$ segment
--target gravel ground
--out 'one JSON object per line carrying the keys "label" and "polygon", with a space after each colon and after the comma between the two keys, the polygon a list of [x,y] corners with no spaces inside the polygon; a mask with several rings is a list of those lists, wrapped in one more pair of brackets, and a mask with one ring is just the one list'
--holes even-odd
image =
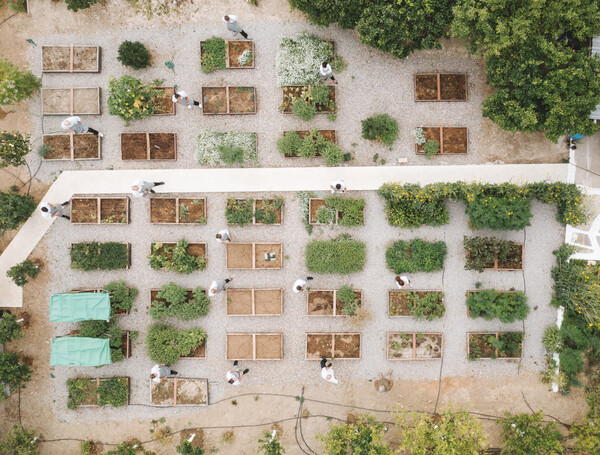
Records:
{"label": "gravel ground", "polygon": [[[518,374],[520,363],[510,361],[486,361],[468,362],[466,358],[466,331],[522,330],[523,323],[503,324],[498,321],[471,320],[466,317],[465,291],[473,288],[476,280],[491,288],[526,290],[532,310],[526,321],[522,369],[537,371],[544,367],[541,335],[545,327],[554,322],[555,310],[550,306],[552,251],[561,243],[563,228],[555,221],[553,208],[537,202],[533,203],[534,223],[523,232],[478,232],[525,243],[525,272],[464,271],[463,235],[470,233],[462,204],[450,203],[451,223],[443,228],[426,227],[410,231],[390,227],[385,219],[383,201],[373,192],[353,192],[352,196],[364,197],[367,201],[365,226],[360,228],[318,227],[309,238],[301,222],[299,199],[292,193],[281,194],[285,199],[284,224],[280,226],[252,226],[230,228],[235,241],[283,242],[284,268],[272,271],[227,271],[225,267],[225,247],[214,240],[214,234],[225,226],[226,194],[196,195],[207,198],[207,226],[153,226],[149,222],[149,200],[133,200],[131,206],[131,224],[122,226],[76,226],[59,219],[47,233],[48,245],[54,245],[48,256],[51,279],[49,289],[51,294],[65,292],[73,288],[102,286],[115,279],[123,279],[140,290],[131,315],[119,317],[119,325],[125,329],[138,330],[141,336],[133,345],[133,357],[122,362],[98,368],[54,367],[54,410],[61,419],[91,422],[102,416],[113,418],[137,417],[140,408],[132,406],[115,410],[80,409],[76,414],[66,408],[66,378],[80,375],[99,376],[124,375],[132,377],[131,403],[150,403],[148,372],[152,364],[145,352],[145,334],[152,321],[147,313],[150,289],[173,281],[186,287],[208,286],[213,279],[234,276],[233,287],[282,287],[284,297],[283,315],[274,317],[227,317],[225,310],[226,297],[224,292],[214,297],[209,315],[195,322],[168,321],[181,328],[199,326],[205,329],[208,335],[206,360],[182,360],[172,367],[185,377],[204,377],[209,378],[211,402],[222,397],[229,386],[224,382],[224,375],[231,363],[225,359],[225,341],[227,332],[283,332],[284,355],[281,361],[240,362],[251,370],[243,384],[254,386],[291,383],[314,384],[322,381],[317,361],[304,361],[306,331],[357,331],[362,333],[361,360],[335,360],[336,374],[341,381],[359,381],[372,378],[380,371],[394,367],[394,376],[409,379],[438,379],[441,361],[387,362],[385,351],[385,332],[390,331],[440,331],[445,334],[442,376],[500,376]],[[364,271],[347,276],[314,276],[313,289],[335,289],[347,283],[364,291],[365,305],[372,317],[362,328],[358,328],[345,318],[309,318],[306,313],[306,293],[295,295],[290,287],[296,278],[305,274],[303,251],[310,238],[328,239],[343,232],[351,233],[356,239],[367,243],[367,261]],[[385,249],[396,239],[411,239],[416,237],[432,240],[444,240],[449,247],[444,272],[411,275],[415,289],[442,289],[445,293],[446,316],[434,322],[419,322],[409,318],[388,318],[387,313],[387,291],[393,288],[393,273],[385,267]],[[146,258],[152,241],[176,241],[182,237],[194,241],[208,242],[208,268],[186,276],[151,269]],[[94,240],[131,242],[132,246],[132,267],[126,271],[100,272],[83,272],[70,269],[69,243]],[[76,324],[55,324],[54,336],[67,334]],[[272,197],[276,193],[231,194],[230,196]],[[166,410],[164,414],[184,412],[179,410]]]}

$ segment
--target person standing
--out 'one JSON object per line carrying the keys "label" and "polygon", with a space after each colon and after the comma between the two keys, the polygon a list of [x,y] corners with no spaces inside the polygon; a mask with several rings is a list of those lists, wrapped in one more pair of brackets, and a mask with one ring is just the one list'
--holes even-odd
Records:
{"label": "person standing", "polygon": [[202,104],[197,101],[193,100],[192,99],[190,103],[190,99],[187,93],[183,91],[180,91],[175,93],[172,97],[172,99],[173,103],[178,104],[185,106],[187,106],[189,110],[190,109],[192,108],[192,105],[201,107],[202,109]]}
{"label": "person standing", "polygon": [[238,19],[237,16],[233,15],[225,15],[222,19],[226,24],[228,30],[232,32],[233,32],[234,35],[238,33],[239,33],[247,40],[249,39],[247,34],[241,27],[238,23]]}
{"label": "person standing", "polygon": [[379,373],[379,378],[374,381],[374,385],[375,389],[379,392],[388,392],[392,388],[394,383],[391,376],[393,371],[394,370],[390,369],[385,377],[384,377],[382,373]]}
{"label": "person standing", "polygon": [[229,384],[233,385],[238,386],[241,384],[241,380],[242,376],[248,373],[249,369],[248,368],[243,370],[242,372],[240,368],[234,368],[238,366],[238,361],[236,360],[233,364],[234,369],[233,370],[229,370],[226,374],[226,378],[227,378]]}
{"label": "person standing", "polygon": [[320,68],[320,74],[323,82],[325,82],[329,77],[336,84],[338,84],[333,74],[333,72],[331,66],[327,63],[329,62],[323,62]]}
{"label": "person standing", "polygon": [[339,180],[332,182],[330,185],[331,192],[332,194],[338,192],[346,193],[347,191],[347,186],[343,180]]}
{"label": "person standing", "polygon": [[335,378],[334,369],[333,371],[332,363],[327,363],[327,358],[323,355],[320,363],[321,367],[321,375],[323,379],[329,382],[331,382],[337,385],[339,381]]}
{"label": "person standing", "polygon": [[141,179],[137,179],[133,184],[131,188],[134,197],[148,197],[151,193],[155,194],[153,188],[160,185],[164,185],[164,182],[147,182]]}
{"label": "person standing", "polygon": [[169,376],[177,375],[178,372],[170,369],[166,364],[157,364],[152,367],[150,377],[155,383],[161,383],[163,379]]}
{"label": "person standing", "polygon": [[397,285],[398,289],[402,289],[407,285],[411,287],[412,287],[412,285],[409,279],[405,276],[396,276],[395,279],[396,287]]}
{"label": "person standing", "polygon": [[230,282],[234,278],[227,278],[229,279],[222,280],[218,282],[217,281],[213,281],[209,289],[208,296],[211,297],[220,292],[224,290],[226,284]]}
{"label": "person standing", "polygon": [[66,201],[61,204],[57,204],[45,203],[40,209],[43,217],[47,219],[51,219],[55,217],[61,217],[70,220],[70,216],[64,215],[63,210],[64,207],[68,206],[70,202]]}
{"label": "person standing", "polygon": [[306,287],[307,283],[309,280],[313,280],[313,277],[308,276],[310,277],[301,278],[296,280],[293,285],[293,289],[295,293],[299,293],[303,291]]}
{"label": "person standing", "polygon": [[229,230],[225,229],[226,230],[221,230],[217,235],[216,233],[216,238],[219,243],[227,243],[231,242],[232,238]]}
{"label": "person standing", "polygon": [[77,116],[72,116],[65,119],[61,124],[61,126],[63,129],[72,131],[78,134],[83,133],[89,132],[96,135],[100,137],[104,137],[103,133],[101,133],[94,129],[86,125],[81,122],[81,118]]}

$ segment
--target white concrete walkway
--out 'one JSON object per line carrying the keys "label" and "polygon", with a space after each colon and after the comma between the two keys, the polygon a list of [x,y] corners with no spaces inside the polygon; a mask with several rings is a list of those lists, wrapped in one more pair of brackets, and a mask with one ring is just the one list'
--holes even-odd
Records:
{"label": "white concrete walkway", "polygon": [[[320,191],[328,189],[331,181],[343,179],[350,190],[376,190],[385,182],[418,183],[422,185],[438,182],[477,181],[488,183],[500,183],[510,181],[518,183],[535,182],[544,180],[566,182],[569,164],[539,164],[527,165],[508,165],[428,166],[400,166],[340,167],[221,169],[118,170],[88,171],[67,171],[62,173],[49,189],[42,202],[60,203],[69,199],[75,194],[129,194],[131,184],[139,178],[149,181],[166,181],[165,185],[156,189],[161,193],[189,193],[278,191],[282,192],[307,190]],[[21,229],[0,257],[0,307],[22,307],[22,288],[15,286],[5,273],[8,269],[26,259],[50,227],[54,219],[48,220],[42,217],[38,208]]]}

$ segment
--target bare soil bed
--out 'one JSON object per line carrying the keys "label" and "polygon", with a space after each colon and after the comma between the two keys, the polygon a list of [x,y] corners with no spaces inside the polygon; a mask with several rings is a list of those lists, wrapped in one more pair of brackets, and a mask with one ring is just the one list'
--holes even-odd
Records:
{"label": "bare soil bed", "polygon": [[100,68],[100,48],[97,46],[86,46],[72,45],[68,46],[58,45],[52,46],[42,46],[42,72],[99,72]]}
{"label": "bare soil bed", "polygon": [[359,359],[361,350],[361,333],[306,333],[306,360],[320,360],[322,355],[324,355],[329,358],[333,357],[337,359]]}
{"label": "bare soil bed", "polygon": [[[226,41],[226,67],[228,68],[237,69],[254,68],[254,60],[255,54],[253,41],[249,41],[245,40],[243,41]],[[251,51],[253,56],[251,62],[247,65],[243,66],[239,64],[238,57],[242,55],[245,50]]]}
{"label": "bare soil bed", "polygon": [[177,142],[175,133],[121,133],[121,156],[122,160],[177,160],[176,142]]}
{"label": "bare soil bed", "polygon": [[100,114],[100,88],[97,87],[93,88],[42,88],[43,110],[43,115],[72,115],[76,114],[87,115],[85,114],[94,115]]}
{"label": "bare soil bed", "polygon": [[255,87],[231,86],[225,87],[202,87],[203,105],[203,113],[208,115],[229,114],[256,114],[256,92]]}
{"label": "bare soil bed", "polygon": [[173,103],[172,98],[175,92],[174,87],[159,86],[155,89],[164,91],[164,95],[155,102],[156,109],[153,114],[154,116],[163,115],[176,115],[176,103]]}
{"label": "bare soil bed", "polygon": [[151,223],[162,224],[206,224],[206,198],[172,198],[156,197],[150,199],[150,217]]}
{"label": "bare soil bed", "polygon": [[164,406],[206,405],[208,404],[208,383],[207,379],[201,378],[166,378],[160,383],[156,383],[150,379],[151,396],[153,405]]}
{"label": "bare soil bed", "polygon": [[421,333],[399,332],[389,332],[386,337],[387,343],[387,360],[430,360],[442,358],[443,342],[443,335],[440,333]]}
{"label": "bare soil bed", "polygon": [[[466,154],[468,151],[468,133],[467,128],[459,127],[422,127],[426,140],[436,140],[440,145],[440,149],[439,154],[444,154],[448,155],[457,154]],[[424,149],[424,145],[416,145],[416,150],[417,154],[425,154]]]}
{"label": "bare soil bed", "polygon": [[50,150],[44,155],[44,160],[94,160],[101,159],[100,142],[100,138],[96,135],[89,133],[81,134],[55,134],[43,136],[43,144],[49,146]]}
{"label": "bare soil bed", "polygon": [[[309,290],[307,293],[307,314],[310,316],[343,316],[343,310],[345,306],[345,303],[339,299],[335,290]],[[357,301],[358,306],[362,305],[362,290],[354,290],[355,297]]]}
{"label": "bare soil bed", "polygon": [[[282,267],[282,245],[279,243],[228,243],[226,246],[227,250],[226,257],[228,269],[278,269]],[[274,253],[274,259],[266,260],[266,253],[271,257]]]}
{"label": "bare soil bed", "polygon": [[283,349],[282,344],[284,336],[280,333],[227,333],[227,359],[232,360],[277,360],[282,358]]}
{"label": "bare soil bed", "polygon": [[129,198],[96,197],[86,198],[77,197],[71,199],[71,223],[78,224],[129,224]]}
{"label": "bare soil bed", "polygon": [[227,289],[227,315],[237,316],[252,315],[282,315],[282,293],[281,289]]}
{"label": "bare soil bed", "polygon": [[437,73],[431,74],[415,74],[415,101],[467,101],[467,75],[450,73],[445,74]]}

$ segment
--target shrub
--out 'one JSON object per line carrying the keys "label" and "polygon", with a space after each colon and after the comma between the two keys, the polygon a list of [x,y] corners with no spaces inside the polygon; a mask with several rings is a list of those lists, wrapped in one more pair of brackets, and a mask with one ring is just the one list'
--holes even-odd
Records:
{"label": "shrub", "polygon": [[205,453],[204,449],[201,449],[197,447],[194,447],[189,441],[185,440],[175,448],[178,454],[185,455],[204,455]]}
{"label": "shrub", "polygon": [[298,154],[298,150],[303,142],[303,141],[297,133],[296,131],[287,131],[282,138],[277,139],[277,148],[280,153],[286,156],[294,156]]}
{"label": "shrub", "polygon": [[14,353],[0,352],[0,401],[6,400],[9,396],[5,390],[6,386],[12,392],[17,391],[20,387],[24,388],[26,382],[30,381],[31,377],[31,369],[25,364],[20,362],[20,356]]}
{"label": "shrub", "polygon": [[423,320],[431,321],[442,317],[445,313],[445,307],[443,303],[443,293],[430,292],[426,293],[422,298],[418,292],[409,292],[410,305],[409,306],[409,315],[418,320]]}
{"label": "shrub", "polygon": [[338,289],[336,295],[339,300],[345,304],[342,310],[342,314],[349,316],[354,316],[357,310],[360,308],[358,304],[358,300],[355,295],[354,290],[351,286],[346,285]]}
{"label": "shrub", "polygon": [[114,377],[100,382],[97,390],[98,392],[98,403],[100,406],[111,405],[115,407],[126,405],[128,401],[128,395],[129,389],[127,380],[124,378]]}
{"label": "shrub", "polygon": [[[142,444],[138,441],[133,440],[133,442],[125,441],[117,445],[117,447],[113,450],[106,452],[106,455],[155,455],[155,452],[149,451],[144,450]],[[147,16],[147,17],[151,17],[153,13],[153,7],[154,3],[145,3],[144,12]],[[140,0],[129,0],[132,1],[142,1]],[[166,3],[161,3],[162,5],[166,5]]]}
{"label": "shrub", "polygon": [[334,208],[325,206],[322,206],[317,210],[316,215],[316,222],[324,224],[331,224],[335,222],[336,216],[336,212]]}
{"label": "shrub", "polygon": [[320,152],[323,157],[325,161],[326,166],[335,166],[341,162],[343,158],[344,154],[342,150],[338,145],[331,142],[326,141],[323,146]]}
{"label": "shrub", "polygon": [[11,192],[6,192],[0,191],[0,235],[4,235],[5,232],[16,228],[30,217],[36,207],[33,196],[27,194],[22,196],[15,191],[15,188],[11,188]]}
{"label": "shrub", "polygon": [[41,81],[30,71],[21,71],[11,62],[0,57],[0,105],[7,105],[16,104],[29,98],[41,88]]}
{"label": "shrub", "polygon": [[136,70],[145,68],[150,65],[150,55],[144,44],[138,41],[133,42],[126,40],[119,45],[117,60],[121,62],[124,66],[128,66]]}
{"label": "shrub", "polygon": [[276,62],[277,82],[279,87],[290,85],[306,85],[319,83],[320,78],[318,68],[325,61],[330,61],[333,57],[333,45],[314,35],[305,33],[301,33],[293,37],[285,37],[280,40],[276,58]]}
{"label": "shrub", "polygon": [[219,145],[218,147],[220,158],[225,164],[230,165],[235,163],[244,164],[244,150],[240,147],[232,147],[225,145]]}
{"label": "shrub", "polygon": [[163,83],[163,80],[155,80],[147,84],[131,76],[125,75],[118,79],[114,77],[109,77],[108,96],[107,101],[110,115],[117,115],[123,119],[128,124],[133,120],[147,118],[152,116],[156,110],[156,105],[163,96],[165,92],[162,90],[156,90],[156,87]]}
{"label": "shrub", "polygon": [[361,198],[352,198],[331,196],[327,196],[324,200],[327,207],[332,208],[340,213],[337,224],[340,226],[349,227],[360,226],[364,224],[364,214],[365,200]]}
{"label": "shrub", "polygon": [[87,320],[79,322],[79,333],[75,335],[79,337],[96,338],[108,339],[111,352],[111,360],[113,363],[124,360],[123,345],[123,333],[120,327],[117,326],[114,319],[108,321],[100,320]]}
{"label": "shrub", "polygon": [[574,423],[571,425],[570,432],[575,441],[575,450],[584,452],[595,453],[600,453],[600,420],[597,418],[590,418],[586,417],[581,424]]}
{"label": "shrub", "polygon": [[9,312],[4,312],[0,317],[0,345],[19,339],[23,337],[20,324],[17,321],[16,315]]}
{"label": "shrub", "polygon": [[411,134],[414,138],[416,146],[417,145],[421,145],[425,144],[426,140],[423,129],[419,127],[411,131]]}
{"label": "shrub", "polygon": [[151,253],[148,257],[151,267],[155,270],[163,269],[183,274],[189,274],[196,270],[204,270],[206,267],[206,257],[202,255],[195,256],[187,252],[189,244],[185,239],[180,239],[175,246],[166,246],[162,243],[151,243]]}
{"label": "shrub", "polygon": [[505,444],[501,454],[520,455],[542,454],[547,455],[563,455],[564,449],[559,441],[562,437],[558,430],[557,425],[554,421],[543,423],[544,415],[542,411],[538,411],[532,415],[526,414],[519,414],[513,415],[508,412],[505,413],[505,417],[496,421],[501,425],[503,437]]}
{"label": "shrub", "polygon": [[446,253],[446,244],[442,241],[433,243],[424,241],[420,239],[415,239],[409,242],[400,240],[396,242],[386,250],[386,260],[388,268],[392,269],[397,274],[403,273],[426,272],[434,272],[442,269]]}
{"label": "shrub", "polygon": [[324,105],[328,104],[330,100],[329,96],[330,94],[330,90],[329,86],[318,84],[320,85],[311,85],[308,90],[308,95],[311,100],[316,104]]}
{"label": "shrub", "polygon": [[29,282],[27,278],[35,279],[40,271],[39,267],[30,260],[26,260],[16,265],[11,267],[6,273],[7,277],[11,278],[16,285],[22,287]]}
{"label": "shrub", "polygon": [[241,66],[247,66],[251,64],[253,59],[253,54],[251,50],[247,49],[245,49],[242,53],[242,54],[238,56],[238,64]]}
{"label": "shrub", "polygon": [[560,329],[554,325],[546,328],[543,335],[542,342],[548,353],[556,352],[560,350],[562,346],[562,338]]}
{"label": "shrub", "polygon": [[292,106],[292,113],[296,116],[303,120],[307,121],[311,120],[317,115],[317,110],[316,105],[302,98],[298,98],[293,101]]}
{"label": "shrub", "polygon": [[481,272],[486,268],[493,268],[496,256],[498,257],[498,263],[506,263],[514,249],[519,247],[512,242],[500,240],[492,237],[465,237],[463,243],[466,253],[466,260],[465,269],[470,270],[476,270]]}
{"label": "shrub", "polygon": [[40,453],[39,446],[40,445],[42,436],[37,434],[34,430],[29,430],[22,426],[18,425],[14,425],[5,437],[0,442],[0,452],[9,455],[37,455]]}
{"label": "shrub", "polygon": [[205,332],[199,328],[184,330],[177,330],[170,326],[162,324],[153,324],[149,329],[146,341],[149,356],[154,363],[171,365],[177,362],[180,356],[189,355],[192,351],[203,343],[206,337]]}
{"label": "shrub", "polygon": [[326,436],[318,434],[316,438],[323,442],[325,454],[330,455],[340,455],[349,453],[356,454],[365,454],[390,455],[393,453],[385,440],[385,424],[376,421],[374,417],[365,414],[358,416],[354,422],[341,425],[331,425],[329,430]]}
{"label": "shrub", "polygon": [[499,230],[519,230],[530,225],[530,220],[532,216],[530,208],[531,200],[527,198],[519,199],[504,197],[500,198],[494,197],[485,198],[481,197],[475,199],[467,205],[466,211],[469,216],[470,222],[473,228],[477,229],[488,228]]}
{"label": "shrub", "polygon": [[362,121],[362,138],[369,140],[376,140],[388,146],[392,145],[398,136],[398,122],[386,114],[379,114],[370,117]]}
{"label": "shrub", "polygon": [[228,224],[232,224],[240,226],[243,226],[247,224],[251,224],[253,220],[253,210],[254,202],[252,198],[245,199],[228,199],[225,214],[226,220]]}
{"label": "shrub", "polygon": [[449,222],[449,212],[444,203],[443,196],[431,186],[421,188],[418,184],[410,184],[402,185],[391,183],[386,183],[378,190],[378,194],[386,200],[386,209],[388,222],[392,226],[398,226],[404,228],[414,228],[425,224],[435,226],[446,224]]}
{"label": "shrub", "polygon": [[120,280],[118,281],[114,281],[104,286],[104,291],[108,292],[111,305],[111,315],[113,315],[117,312],[121,311],[126,312],[131,310],[133,303],[133,301],[140,291],[133,287],[128,287],[124,280]]}
{"label": "shrub", "polygon": [[326,241],[321,241],[313,240],[306,246],[305,259],[306,266],[309,272],[316,273],[339,274],[348,274],[362,270],[364,268],[366,257],[366,247],[364,243],[357,241],[346,235],[341,235],[335,239]]}
{"label": "shrub", "polygon": [[85,401],[88,395],[96,393],[97,389],[96,385],[91,383],[89,378],[69,378],[67,381],[67,388],[68,394],[67,405],[68,409],[76,409],[79,405]]}
{"label": "shrub", "polygon": [[[217,165],[230,164],[225,161],[232,155],[227,152],[225,158],[222,154],[221,147],[225,147],[237,150],[241,148],[243,151],[243,161],[254,165],[257,161],[256,142],[256,133],[246,132],[230,131],[225,133],[208,130],[202,130],[198,136],[196,142],[196,150],[194,154],[194,159],[201,164]],[[239,163],[239,151],[233,153]]]}
{"label": "shrub", "polygon": [[213,72],[218,69],[226,69],[226,48],[224,39],[216,37],[208,38],[204,43],[201,44],[202,48],[201,67],[203,73],[208,74]]}
{"label": "shrub", "polygon": [[129,248],[127,244],[112,242],[101,243],[97,242],[80,242],[72,245],[70,253],[71,261],[71,268],[85,271],[100,270],[110,270],[123,269],[127,268],[129,264],[128,251]]}
{"label": "shrub", "polygon": [[206,295],[202,287],[196,287],[193,291],[193,297],[188,300],[188,290],[172,282],[162,286],[156,297],[162,300],[155,300],[151,302],[150,314],[154,320],[163,317],[174,317],[180,320],[185,321],[193,320],[208,314],[210,307],[210,300]]}
{"label": "shrub", "polygon": [[343,71],[347,68],[347,63],[343,57],[338,55],[337,55],[331,60],[330,65],[334,73],[339,73]]}
{"label": "shrub", "polygon": [[254,217],[257,223],[267,224],[265,225],[273,224],[277,222],[277,214],[283,206],[284,200],[280,197],[273,199],[262,199],[261,206],[257,206],[254,213]]}
{"label": "shrub", "polygon": [[560,361],[560,369],[568,375],[575,375],[583,370],[583,357],[580,351],[569,348],[565,348],[559,355]]}
{"label": "shrub", "polygon": [[482,317],[487,320],[498,318],[501,322],[510,323],[516,320],[524,320],[527,316],[530,310],[527,304],[527,296],[522,292],[511,293],[492,290],[482,290],[469,294],[466,304],[469,309],[470,318]]}
{"label": "shrub", "polygon": [[11,166],[16,167],[25,164],[24,157],[29,153],[30,149],[29,136],[16,131],[14,132],[0,132],[0,168]]}
{"label": "shrub", "polygon": [[258,440],[260,445],[259,447],[258,454],[269,455],[281,455],[285,454],[285,451],[281,445],[279,438],[274,429],[272,434],[267,431],[265,431],[263,438]]}
{"label": "shrub", "polygon": [[440,149],[440,144],[438,141],[432,140],[427,140],[424,145],[424,149],[425,155],[427,159],[431,159],[434,156],[439,153]]}
{"label": "shrub", "polygon": [[0,5],[7,3],[12,10],[18,12],[27,12],[26,1],[27,0],[4,0],[4,2],[0,3]]}
{"label": "shrub", "polygon": [[82,9],[86,9],[90,7],[94,4],[98,2],[100,0],[65,0],[68,9],[77,12],[77,11]]}

